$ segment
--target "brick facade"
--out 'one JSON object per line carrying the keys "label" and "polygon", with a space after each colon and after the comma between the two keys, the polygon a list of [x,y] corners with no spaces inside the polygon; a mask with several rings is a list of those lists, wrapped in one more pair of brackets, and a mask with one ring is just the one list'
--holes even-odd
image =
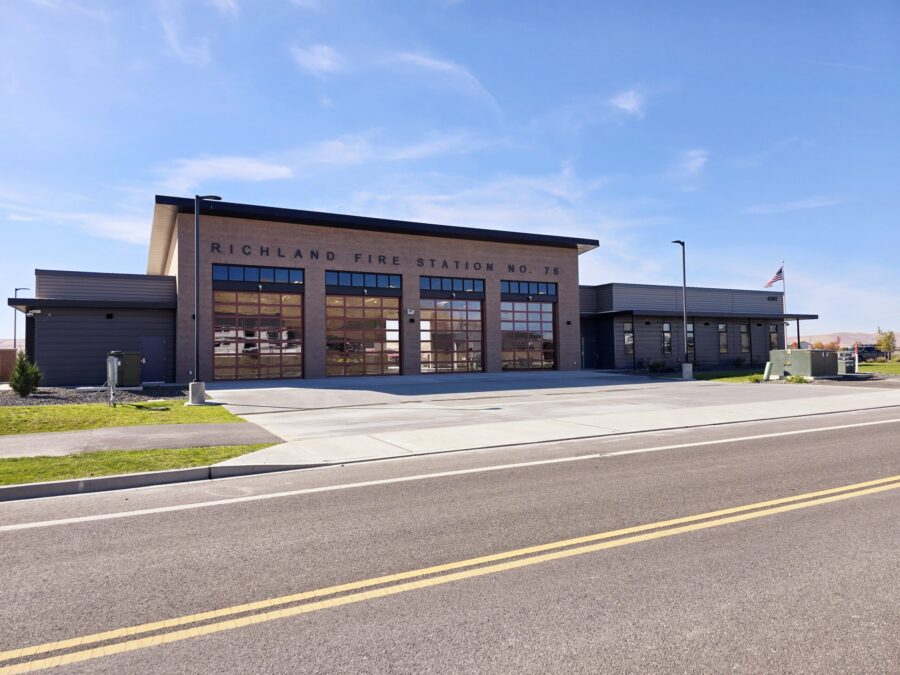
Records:
{"label": "brick facade", "polygon": [[[305,377],[316,378],[325,377],[325,270],[333,270],[398,274],[402,275],[401,326],[401,374],[420,374],[419,331],[419,275],[479,278],[485,280],[484,319],[484,350],[485,372],[501,371],[500,308],[500,280],[551,282],[558,284],[557,305],[557,367],[561,370],[577,370],[581,364],[578,281],[578,252],[576,248],[502,243],[460,238],[414,235],[205,215],[201,221],[200,354],[200,379],[212,379],[212,265],[216,263],[292,267],[305,269],[304,334],[303,344]],[[169,247],[169,273],[178,275],[176,379],[183,382],[192,379],[194,352],[193,322],[194,298],[194,227],[192,214],[182,213],[177,216],[175,234]]]}

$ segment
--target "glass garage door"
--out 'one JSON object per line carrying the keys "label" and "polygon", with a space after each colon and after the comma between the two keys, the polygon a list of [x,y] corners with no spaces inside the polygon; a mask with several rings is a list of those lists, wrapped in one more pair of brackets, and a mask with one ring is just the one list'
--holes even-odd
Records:
{"label": "glass garage door", "polygon": [[552,369],[556,367],[556,345],[554,311],[555,303],[545,302],[520,302],[502,301],[501,306],[501,318],[502,370],[537,370]]}
{"label": "glass garage door", "polygon": [[421,373],[478,372],[483,371],[482,342],[482,300],[427,299],[420,299],[420,333]]}
{"label": "glass garage door", "polygon": [[399,315],[400,297],[374,297],[355,295],[327,295],[326,300],[326,376],[379,375],[400,375],[400,358]]}
{"label": "glass garage door", "polygon": [[303,294],[232,291],[215,290],[214,295],[214,380],[227,380],[297,378],[302,376]]}

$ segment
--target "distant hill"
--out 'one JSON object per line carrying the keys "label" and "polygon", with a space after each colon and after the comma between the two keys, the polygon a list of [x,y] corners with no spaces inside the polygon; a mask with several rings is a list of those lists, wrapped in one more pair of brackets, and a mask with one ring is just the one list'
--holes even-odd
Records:
{"label": "distant hill", "polygon": [[856,342],[863,344],[874,344],[877,339],[876,333],[852,332],[848,331],[846,332],[841,331],[835,333],[805,336],[801,337],[803,341],[813,342],[820,341],[824,343],[828,343],[833,341],[839,337],[842,346],[850,347]]}

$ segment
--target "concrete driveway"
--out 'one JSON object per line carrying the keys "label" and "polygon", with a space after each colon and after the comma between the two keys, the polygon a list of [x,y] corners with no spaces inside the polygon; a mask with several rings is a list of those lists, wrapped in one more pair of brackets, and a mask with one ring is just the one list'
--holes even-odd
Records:
{"label": "concrete driveway", "polygon": [[900,405],[900,392],[837,386],[766,384],[730,384],[650,378],[599,371],[556,372],[353,378],[214,384],[208,388],[211,396],[234,412],[285,439],[286,443],[232,460],[225,464],[295,467],[613,435],[627,433],[858,410]]}

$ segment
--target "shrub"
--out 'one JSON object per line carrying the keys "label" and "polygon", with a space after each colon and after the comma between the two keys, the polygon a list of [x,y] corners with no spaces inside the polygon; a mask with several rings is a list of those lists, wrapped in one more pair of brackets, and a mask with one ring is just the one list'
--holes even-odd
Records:
{"label": "shrub", "polygon": [[763,376],[762,374],[756,373],[749,376],[748,381],[754,383],[759,383],[764,381]]}
{"label": "shrub", "polygon": [[24,353],[20,351],[17,353],[16,360],[9,378],[9,384],[11,389],[21,397],[26,397],[32,394],[39,386],[42,379],[42,375],[38,367],[34,364],[30,362]]}
{"label": "shrub", "polygon": [[806,384],[807,380],[804,376],[800,375],[791,375],[784,380],[787,382],[793,384]]}
{"label": "shrub", "polygon": [[733,362],[734,363],[734,367],[739,370],[742,369],[745,363],[745,359],[742,357],[736,357]]}
{"label": "shrub", "polygon": [[887,359],[884,357],[879,356],[875,358],[872,360],[876,363],[886,363]]}
{"label": "shrub", "polygon": [[665,364],[660,361],[650,361],[647,365],[647,370],[652,373],[657,373],[665,371]]}

